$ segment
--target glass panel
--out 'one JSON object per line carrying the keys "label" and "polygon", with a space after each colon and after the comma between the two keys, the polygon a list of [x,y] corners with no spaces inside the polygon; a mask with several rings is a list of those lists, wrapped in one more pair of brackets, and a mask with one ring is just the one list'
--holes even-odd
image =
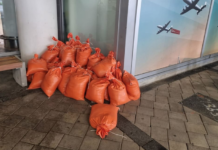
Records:
{"label": "glass panel", "polygon": [[210,8],[211,4],[211,0],[146,0],[142,0],[140,18],[138,40],[136,62],[135,71],[135,75],[137,75],[156,70],[162,68],[177,64],[183,62],[200,57],[206,29]]}
{"label": "glass panel", "polygon": [[90,38],[90,41],[93,45],[93,47],[99,47],[104,55],[107,55],[110,50],[113,50],[114,46],[115,27],[116,13],[116,8],[117,0],[64,0],[65,25],[66,29],[66,33],[65,37],[66,37],[68,32],[72,32],[74,36],[79,35],[81,39],[81,41],[85,42],[87,38]]}

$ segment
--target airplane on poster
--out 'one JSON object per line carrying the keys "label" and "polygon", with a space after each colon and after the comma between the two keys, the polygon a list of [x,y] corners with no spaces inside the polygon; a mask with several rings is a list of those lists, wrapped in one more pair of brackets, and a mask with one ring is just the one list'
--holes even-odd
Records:
{"label": "airplane on poster", "polygon": [[200,1],[198,0],[182,0],[189,6],[185,6],[182,11],[180,15],[182,15],[193,9],[195,9],[197,12],[197,16],[207,5],[206,1],[205,4],[201,6],[201,7],[196,4]]}
{"label": "airplane on poster", "polygon": [[167,27],[170,23],[172,21],[169,21],[166,25],[162,26],[160,25],[156,26],[160,29],[157,33],[158,34],[164,31],[167,31],[167,33],[172,29],[172,25],[171,27],[167,29]]}

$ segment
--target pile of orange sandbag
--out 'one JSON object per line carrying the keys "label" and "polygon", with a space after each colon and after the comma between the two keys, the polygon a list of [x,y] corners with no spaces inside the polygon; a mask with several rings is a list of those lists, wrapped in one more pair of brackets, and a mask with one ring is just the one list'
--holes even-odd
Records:
{"label": "pile of orange sandbag", "polygon": [[[48,97],[52,96],[57,88],[64,96],[77,100],[85,100],[85,98],[98,104],[94,107],[90,117],[90,122],[93,127],[97,129],[97,134],[104,138],[107,133],[116,126],[116,119],[103,120],[102,122],[108,122],[109,126],[103,125],[99,122],[95,121],[96,115],[100,115],[99,117],[109,114],[109,111],[115,111],[111,112],[113,117],[118,110],[116,106],[124,104],[132,100],[138,100],[140,96],[140,91],[138,82],[136,78],[126,71],[122,72],[120,68],[121,63],[114,58],[114,52],[110,51],[107,57],[102,54],[100,48],[95,48],[95,53],[91,55],[92,50],[89,39],[84,43],[80,42],[79,35],[74,40],[72,33],[68,33],[68,40],[66,44],[58,40],[54,36],[52,39],[57,42],[56,45],[50,45],[40,58],[35,54],[34,58],[29,60],[27,74],[27,78],[30,84],[28,89],[34,89],[41,88]],[[104,100],[110,101],[110,105],[104,104]],[[99,108],[105,108],[103,112]]]}

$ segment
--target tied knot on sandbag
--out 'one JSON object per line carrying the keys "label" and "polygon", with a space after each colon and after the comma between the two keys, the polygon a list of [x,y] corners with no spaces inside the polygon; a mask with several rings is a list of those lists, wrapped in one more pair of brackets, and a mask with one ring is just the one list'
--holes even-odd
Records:
{"label": "tied knot on sandbag", "polygon": [[109,132],[110,131],[106,125],[102,124],[101,124],[97,126],[96,130],[96,134],[100,136],[102,139],[105,138],[106,134],[107,136]]}

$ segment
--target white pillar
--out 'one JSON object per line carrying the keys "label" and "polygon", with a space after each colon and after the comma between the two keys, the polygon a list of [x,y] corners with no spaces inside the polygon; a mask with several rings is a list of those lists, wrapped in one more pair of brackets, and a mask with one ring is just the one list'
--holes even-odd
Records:
{"label": "white pillar", "polygon": [[39,57],[45,51],[48,45],[55,44],[52,40],[52,36],[58,37],[57,16],[57,11],[56,0],[14,0],[15,2],[16,16],[17,20],[17,24],[19,43],[21,55],[21,59],[27,63],[29,59],[33,58],[35,53],[39,54]]}

